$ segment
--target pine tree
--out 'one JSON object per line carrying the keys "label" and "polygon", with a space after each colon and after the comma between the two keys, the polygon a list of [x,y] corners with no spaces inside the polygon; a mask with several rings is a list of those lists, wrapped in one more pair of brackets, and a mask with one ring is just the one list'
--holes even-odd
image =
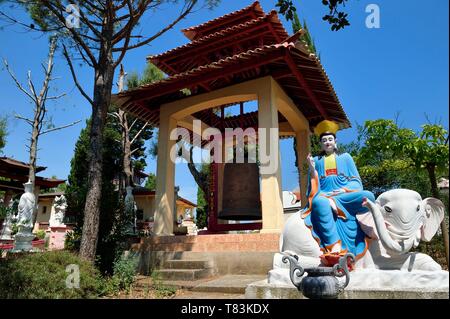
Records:
{"label": "pine tree", "polygon": [[0,154],[2,153],[2,149],[3,149],[6,143],[7,129],[7,118],[5,117],[1,117],[0,120]]}
{"label": "pine tree", "polygon": [[[120,144],[116,140],[121,136],[111,124],[107,124],[104,133],[103,164],[102,195],[99,218],[99,237],[96,251],[97,261],[101,270],[107,272],[111,270],[112,264],[116,256],[117,243],[122,239],[121,234],[116,231],[121,218],[122,211],[118,199],[118,194],[116,186],[114,182],[121,170],[121,160],[120,156],[121,152]],[[71,161],[71,168],[66,192],[66,196],[68,203],[68,215],[72,215],[75,219],[75,227],[74,231],[75,235],[68,238],[75,238],[76,243],[71,243],[71,247],[79,248],[79,242],[84,222],[84,206],[88,189],[88,176],[87,172],[88,164],[87,159],[89,151],[89,138],[91,123],[89,119],[85,127],[81,132],[75,147],[74,156]]]}
{"label": "pine tree", "polygon": [[[188,0],[183,3],[180,13],[172,17],[167,17],[167,23],[163,25],[153,25],[157,30],[145,30],[152,35],[146,36],[140,34],[142,28],[138,27],[141,21],[151,12],[155,13],[167,1],[154,1],[150,0],[136,1],[120,1],[108,0],[104,1],[58,0],[45,0],[29,1],[17,1],[17,4],[24,6],[33,21],[32,24],[23,22],[0,11],[2,17],[13,23],[17,23],[31,31],[57,33],[60,44],[74,82],[80,92],[92,108],[90,136],[89,156],[88,179],[89,185],[84,209],[85,217],[80,253],[83,258],[93,261],[95,256],[99,227],[98,223],[102,201],[103,161],[104,131],[110,106],[115,71],[129,51],[147,45],[171,29],[190,13],[199,2],[195,0]],[[94,83],[93,88],[86,91],[78,80],[74,64],[75,58],[82,59],[84,65],[91,67]],[[211,8],[217,4],[217,0],[206,0],[205,4]],[[169,2],[177,4],[177,0]]]}

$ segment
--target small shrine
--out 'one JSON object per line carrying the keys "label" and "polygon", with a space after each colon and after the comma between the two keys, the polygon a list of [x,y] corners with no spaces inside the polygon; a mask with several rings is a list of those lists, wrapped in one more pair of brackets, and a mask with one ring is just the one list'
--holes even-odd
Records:
{"label": "small shrine", "polygon": [[[276,154],[274,171],[264,171],[268,164],[259,155],[259,165],[255,169],[243,169],[241,174],[234,169],[233,176],[227,173],[227,165],[243,165],[213,161],[210,183],[208,229],[209,233],[237,230],[258,230],[262,233],[281,233],[284,224],[280,158],[279,153],[279,139],[296,137],[298,168],[303,169],[309,152],[310,134],[318,123],[325,119],[333,120],[342,128],[350,127],[350,123],[328,77],[316,55],[310,53],[305,45],[299,38],[304,30],[289,36],[275,10],[265,14],[258,1],[250,6],[196,26],[181,30],[190,41],[186,44],[158,55],[148,56],[148,61],[154,64],[168,75],[165,79],[114,95],[112,100],[116,105],[159,128],[156,201],[154,233],[159,236],[172,235],[176,218],[174,204],[174,187],[175,163],[171,159],[171,151],[177,141],[170,134],[177,128],[188,129],[190,140],[203,137],[194,130],[194,120],[200,121],[202,130],[212,129],[224,138],[227,129],[265,129],[274,133],[256,136],[256,143],[268,145]],[[260,206],[258,214],[249,217],[245,212],[252,210],[247,201],[228,198],[232,192],[241,198],[254,197],[253,207]],[[307,175],[302,173],[299,181],[301,202],[306,203]],[[226,116],[227,108],[238,105],[240,111],[238,115]],[[250,101],[257,101],[257,111],[245,111]],[[223,141],[223,155],[236,145],[228,145]],[[253,220],[253,223],[226,223],[232,220]],[[209,141],[202,140],[201,146],[207,148]],[[250,170],[254,180],[246,178]],[[241,216],[226,211],[243,212]],[[226,206],[233,202],[233,210]],[[243,193],[236,194],[237,190],[244,189]]]}

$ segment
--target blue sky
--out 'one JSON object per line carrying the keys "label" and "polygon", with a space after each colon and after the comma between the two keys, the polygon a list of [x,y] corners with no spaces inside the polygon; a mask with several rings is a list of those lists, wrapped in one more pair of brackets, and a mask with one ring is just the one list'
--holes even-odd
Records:
{"label": "blue sky", "polygon": [[[440,121],[448,129],[449,96],[448,89],[449,83],[448,0],[421,1],[417,0],[374,1],[350,0],[346,7],[351,25],[345,29],[337,32],[331,31],[329,25],[320,18],[326,13],[326,8],[317,0],[294,1],[301,18],[306,20],[321,57],[322,63],[353,126],[366,120],[381,118],[394,118],[398,112],[401,125],[417,131],[426,120],[425,113],[433,121]],[[90,108],[73,84],[67,65],[58,52],[54,74],[62,78],[53,83],[59,93],[66,92],[67,96],[49,107],[56,126],[81,119],[82,123],[70,128],[43,136],[39,145],[38,164],[48,167],[43,175],[67,178],[75,144],[79,134],[91,112]],[[47,38],[36,33],[28,33],[17,27],[7,27],[0,30],[0,58],[6,58],[19,79],[26,85],[26,72],[30,69],[38,86],[42,82],[40,65],[46,58],[48,49]],[[145,56],[163,52],[188,42],[179,29],[199,24],[251,4],[251,0],[223,0],[219,6],[213,10],[201,9],[190,15],[173,29],[148,46],[129,52],[123,63],[129,73],[133,71],[142,72],[145,66]],[[0,115],[9,115],[7,144],[4,150],[4,155],[28,162],[26,146],[28,135],[28,126],[12,117],[14,113],[31,116],[31,106],[22,93],[18,91],[6,71],[2,69],[0,73]],[[281,141],[282,177],[283,190],[291,190],[298,186],[291,140]],[[175,6],[167,6],[155,14],[147,16],[140,25],[143,34],[152,34],[165,25],[167,16],[174,16],[180,9]],[[176,170],[176,184],[181,187],[180,195],[195,202],[197,187],[185,164],[178,164]],[[373,2],[379,6],[381,26],[378,30],[365,27],[366,7]],[[92,70],[85,66],[77,66],[78,78],[88,92],[92,92]],[[354,127],[338,133],[338,140],[347,143],[357,138]],[[266,13],[274,8],[276,0],[262,0],[261,4]],[[156,172],[156,160],[148,156],[146,172]],[[284,23],[287,30],[291,33],[290,23]]]}

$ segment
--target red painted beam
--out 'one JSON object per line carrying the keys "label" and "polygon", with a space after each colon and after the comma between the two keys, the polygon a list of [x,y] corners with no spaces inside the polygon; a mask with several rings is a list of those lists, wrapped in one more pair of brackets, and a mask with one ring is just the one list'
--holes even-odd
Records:
{"label": "red painted beam", "polygon": [[325,119],[328,117],[326,111],[319,100],[317,98],[313,91],[311,89],[306,81],[303,76],[297,68],[296,64],[294,60],[291,55],[287,52],[285,58],[288,65],[291,71],[295,76],[299,82],[309,98],[313,103],[314,105]]}

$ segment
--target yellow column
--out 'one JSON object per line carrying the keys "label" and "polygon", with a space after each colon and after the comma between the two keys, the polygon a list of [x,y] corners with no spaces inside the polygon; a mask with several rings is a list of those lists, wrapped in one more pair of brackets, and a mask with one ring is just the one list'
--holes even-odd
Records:
{"label": "yellow column", "polygon": [[[260,168],[261,183],[262,225],[261,233],[279,233],[282,231],[284,219],[283,218],[281,172],[281,166],[279,154],[279,141],[278,118],[278,113],[272,88],[271,81],[267,81],[260,89],[258,96],[258,124],[260,129],[265,129],[266,134],[261,134],[261,130],[259,130],[259,159],[261,163]],[[264,160],[264,151],[270,159],[270,163]],[[265,142],[265,148],[260,145]]]}
{"label": "yellow column", "polygon": [[158,144],[157,173],[156,178],[156,204],[154,218],[154,232],[156,236],[173,235],[173,227],[174,220],[173,218],[175,210],[174,203],[174,190],[175,164],[170,157],[171,149],[174,147],[176,140],[170,140],[170,132],[176,128],[176,120],[165,114],[161,111],[160,118],[160,122]]}
{"label": "yellow column", "polygon": [[307,204],[307,200],[306,196],[308,180],[307,181],[308,175],[307,156],[310,151],[310,136],[308,130],[302,130],[297,132],[296,133],[296,138],[297,144],[296,148],[298,165],[300,177],[299,180],[301,198],[301,203],[302,207]]}

